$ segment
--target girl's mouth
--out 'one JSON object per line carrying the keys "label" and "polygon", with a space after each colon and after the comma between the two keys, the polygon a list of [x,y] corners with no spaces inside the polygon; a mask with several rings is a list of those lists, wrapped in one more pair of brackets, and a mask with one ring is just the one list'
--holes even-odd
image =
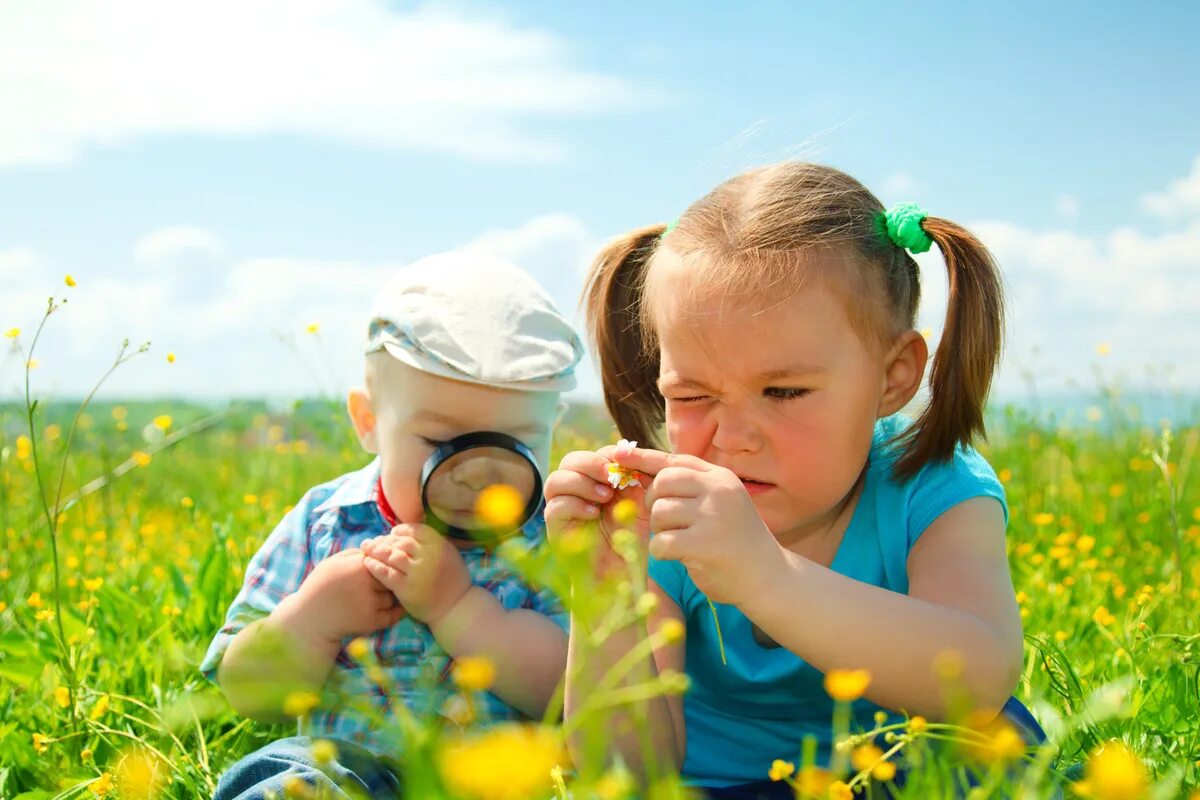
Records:
{"label": "girl's mouth", "polygon": [[756,481],[742,477],[741,481],[747,492],[752,495],[760,494],[774,488],[774,484]]}

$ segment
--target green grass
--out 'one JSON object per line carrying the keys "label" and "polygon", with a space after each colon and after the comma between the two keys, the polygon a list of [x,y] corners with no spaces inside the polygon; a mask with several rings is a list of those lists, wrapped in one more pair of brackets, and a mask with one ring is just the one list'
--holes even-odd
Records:
{"label": "green grass", "polygon": [[[218,410],[198,405],[145,402],[120,406],[93,404],[82,417],[69,454],[64,447],[76,407],[58,404],[36,409],[34,429],[43,484],[51,505],[62,469],[65,498],[93,486],[60,513],[53,546],[21,405],[0,406],[0,701],[0,798],[88,797],[140,758],[162,765],[161,797],[207,797],[224,767],[289,729],[240,720],[195,668],[241,583],[244,565],[286,509],[311,486],[366,463],[338,407],[316,401],[276,412],[250,405]],[[985,453],[1005,482],[1011,511],[1009,534],[1011,564],[1027,636],[1026,667],[1017,696],[1032,707],[1056,741],[1058,768],[1084,763],[1100,744],[1119,739],[1142,760],[1158,797],[1185,797],[1200,781],[1200,493],[1194,473],[1200,430],[1193,424],[1170,431],[1136,421],[1112,404],[1099,420],[1063,427],[1010,409],[994,414]],[[567,449],[610,442],[610,429],[599,411],[577,412],[558,433],[556,458]],[[949,773],[930,736],[903,745],[924,758],[931,785],[910,787],[906,797],[939,796]],[[992,764],[980,768],[994,779],[988,793],[1002,796],[1027,775],[1023,766],[1005,771]],[[1028,797],[1047,796],[1062,778],[1051,769],[1028,779]],[[570,574],[575,555],[556,553],[532,570]],[[580,767],[608,796],[621,797],[622,780]],[[429,793],[454,797],[455,783],[432,776]],[[55,617],[53,557],[57,548],[61,608]],[[636,598],[587,613],[634,609]]]}

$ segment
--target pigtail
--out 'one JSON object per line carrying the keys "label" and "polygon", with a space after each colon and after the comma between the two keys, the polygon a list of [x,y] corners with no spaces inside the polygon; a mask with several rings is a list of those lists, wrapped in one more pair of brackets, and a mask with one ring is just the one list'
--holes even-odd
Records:
{"label": "pigtail", "polygon": [[659,360],[657,348],[647,347],[649,339],[642,327],[642,299],[646,266],[667,226],[659,224],[641,228],[612,241],[598,254],[592,266],[583,295],[583,302],[589,334],[600,366],[605,403],[622,437],[639,441],[644,447],[658,444],[658,433],[665,417],[665,402],[657,387]]}
{"label": "pigtail", "polygon": [[969,444],[976,435],[985,436],[983,411],[993,375],[1001,352],[1004,320],[1002,283],[996,263],[984,245],[967,230],[946,220],[928,216],[920,226],[942,251],[948,274],[948,304],[944,330],[932,363],[930,378],[930,402],[909,431],[903,454],[895,466],[896,475],[910,478],[928,462],[949,459],[958,444]]}

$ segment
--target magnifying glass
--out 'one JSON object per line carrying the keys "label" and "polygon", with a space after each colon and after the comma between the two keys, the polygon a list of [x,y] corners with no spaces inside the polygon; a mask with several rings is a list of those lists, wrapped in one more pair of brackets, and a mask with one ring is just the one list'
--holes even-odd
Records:
{"label": "magnifying glass", "polygon": [[427,524],[451,538],[489,544],[496,543],[518,532],[539,510],[542,491],[542,479],[533,452],[516,438],[500,432],[480,431],[458,436],[437,447],[424,463],[421,474],[421,493]]}

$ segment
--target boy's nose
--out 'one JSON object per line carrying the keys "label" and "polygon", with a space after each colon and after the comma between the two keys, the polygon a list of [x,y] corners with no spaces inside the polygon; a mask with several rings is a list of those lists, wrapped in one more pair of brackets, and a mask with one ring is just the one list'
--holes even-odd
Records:
{"label": "boy's nose", "polygon": [[480,491],[497,482],[497,471],[494,464],[487,458],[468,458],[454,468],[453,477],[455,483],[475,491]]}

